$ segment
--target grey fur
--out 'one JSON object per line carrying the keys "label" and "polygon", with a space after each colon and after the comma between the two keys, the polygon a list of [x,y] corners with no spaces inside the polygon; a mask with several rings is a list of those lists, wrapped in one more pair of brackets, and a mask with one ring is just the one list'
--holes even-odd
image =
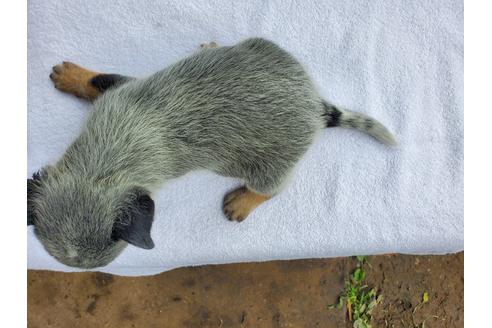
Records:
{"label": "grey fur", "polygon": [[328,126],[337,126],[355,129],[368,134],[383,143],[390,145],[395,145],[396,141],[392,135],[381,123],[374,119],[363,114],[339,108],[324,102],[325,112],[325,117],[331,119],[336,118],[335,124],[328,124]]}
{"label": "grey fur", "polygon": [[[153,192],[166,181],[180,176],[191,170],[208,169],[221,175],[242,178],[252,190],[269,195],[277,194],[295,165],[327,123],[323,102],[301,65],[288,53],[269,41],[259,38],[246,40],[234,46],[203,50],[145,79],[129,79],[124,83],[108,90],[96,100],[82,133],[72,144],[56,165],[43,170],[31,202],[36,233],[48,252],[67,265],[89,268],[106,265],[122,251],[126,242],[111,240],[115,224],[127,224],[120,214],[133,206],[134,190]],[[371,134],[375,128],[367,122],[362,130]],[[349,120],[342,120],[342,126],[350,125]],[[356,128],[361,128],[360,122],[356,120]]]}

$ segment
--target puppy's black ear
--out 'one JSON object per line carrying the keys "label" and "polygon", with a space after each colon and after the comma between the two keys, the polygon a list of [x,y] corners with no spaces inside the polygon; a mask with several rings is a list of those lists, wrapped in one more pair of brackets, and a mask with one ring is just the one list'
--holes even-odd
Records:
{"label": "puppy's black ear", "polygon": [[135,246],[145,249],[151,249],[154,247],[154,243],[151,237],[150,233],[153,221],[154,213],[154,202],[148,194],[137,194],[123,214],[124,218],[117,223],[113,231],[113,238],[117,240],[121,239]]}
{"label": "puppy's black ear", "polygon": [[27,179],[27,225],[33,225],[34,223],[34,213],[33,204],[34,190],[36,186],[36,182],[32,179]]}

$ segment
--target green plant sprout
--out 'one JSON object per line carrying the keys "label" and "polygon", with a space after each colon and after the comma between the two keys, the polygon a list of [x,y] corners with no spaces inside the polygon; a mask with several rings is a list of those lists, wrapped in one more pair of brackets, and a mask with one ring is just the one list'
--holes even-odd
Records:
{"label": "green plant sprout", "polygon": [[428,316],[428,317],[424,319],[422,323],[419,325],[415,323],[415,318],[414,316],[417,310],[419,310],[423,305],[429,301],[429,295],[427,291],[424,291],[423,295],[422,296],[422,301],[416,306],[412,312],[412,323],[414,328],[425,328],[426,326],[426,321],[429,319],[439,319],[439,317],[435,315]]}
{"label": "green plant sprout", "polygon": [[380,303],[382,299],[382,295],[378,295],[375,288],[371,289],[363,283],[366,275],[363,266],[367,261],[367,257],[363,256],[357,256],[358,265],[357,269],[353,272],[345,282],[344,290],[340,296],[337,304],[331,305],[327,308],[331,309],[335,308],[339,309],[343,308],[344,303],[346,305],[348,320],[353,322],[353,328],[371,328],[372,311],[376,305]]}

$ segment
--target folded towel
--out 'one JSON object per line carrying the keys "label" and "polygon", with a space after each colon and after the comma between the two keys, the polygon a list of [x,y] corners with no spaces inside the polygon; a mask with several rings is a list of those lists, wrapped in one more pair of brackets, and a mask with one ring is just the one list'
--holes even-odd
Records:
{"label": "folded towel", "polygon": [[[28,1],[28,175],[59,158],[72,140],[76,138],[87,115],[89,103],[55,90],[48,77],[52,66],[64,60],[69,60],[93,70],[139,77],[148,75],[196,51],[201,42],[215,41],[222,45],[232,45],[248,37],[259,36],[272,40],[293,54],[308,71],[322,96],[337,105],[372,116],[387,126],[399,141],[397,147],[388,147],[359,132],[340,128],[326,129],[300,162],[289,186],[281,194],[260,206],[242,223],[227,222],[221,210],[222,198],[225,193],[241,183],[238,179],[219,177],[209,172],[192,172],[167,184],[155,195],[156,213],[152,234],[156,247],[149,251],[130,246],[111,264],[98,270],[123,275],[146,275],[188,265],[281,259],[329,257],[393,252],[427,254],[455,252],[463,249],[463,1],[370,1],[202,1],[156,0],[150,1],[46,0]],[[28,268],[76,271],[59,263],[46,252],[28,227]]]}

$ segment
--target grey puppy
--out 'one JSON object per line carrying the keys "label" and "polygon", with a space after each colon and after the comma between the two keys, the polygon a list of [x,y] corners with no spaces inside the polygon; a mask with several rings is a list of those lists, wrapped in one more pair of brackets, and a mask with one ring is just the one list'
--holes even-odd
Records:
{"label": "grey puppy", "polygon": [[80,135],[69,147],[61,159],[53,166],[47,166],[28,180],[28,224],[34,224],[36,235],[50,254],[66,265],[84,268],[102,267],[114,259],[128,243],[148,250],[154,246],[150,234],[155,206],[149,194],[167,181],[197,169],[208,169],[221,175],[244,179],[245,185],[227,194],[222,207],[229,220],[241,221],[256,207],[279,192],[295,166],[323,128],[338,126],[358,129],[387,144],[394,144],[394,139],[386,128],[374,119],[336,107],[321,99],[303,68],[291,55],[270,41],[254,37],[231,47],[218,47],[214,44],[147,78],[138,79],[112,74],[97,73],[68,62],[55,66],[50,77],[58,89],[94,101],[90,115]]}

